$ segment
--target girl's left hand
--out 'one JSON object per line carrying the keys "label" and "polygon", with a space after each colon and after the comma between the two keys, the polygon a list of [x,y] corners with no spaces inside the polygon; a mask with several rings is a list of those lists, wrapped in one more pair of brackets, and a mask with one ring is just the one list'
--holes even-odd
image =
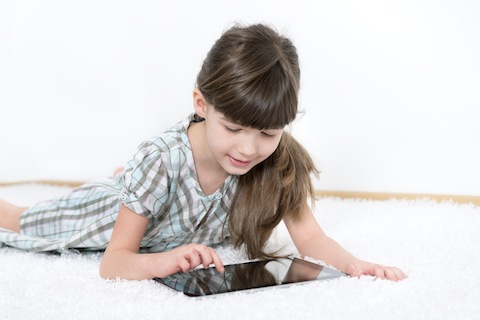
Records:
{"label": "girl's left hand", "polygon": [[347,267],[346,273],[354,277],[359,277],[363,275],[374,276],[375,278],[386,279],[394,281],[399,281],[405,279],[407,276],[403,271],[395,267],[379,265],[364,261],[359,261],[351,264]]}

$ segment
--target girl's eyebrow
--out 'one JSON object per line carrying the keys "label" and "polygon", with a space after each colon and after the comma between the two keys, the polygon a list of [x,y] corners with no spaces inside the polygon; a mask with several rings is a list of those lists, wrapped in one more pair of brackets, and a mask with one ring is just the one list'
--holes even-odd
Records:
{"label": "girl's eyebrow", "polygon": [[260,130],[266,132],[278,133],[279,132],[284,130],[281,128],[268,128],[270,129],[266,129]]}
{"label": "girl's eyebrow", "polygon": [[222,120],[231,121],[228,117],[222,114],[220,114],[220,117]]}
{"label": "girl's eyebrow", "polygon": [[237,126],[241,126],[241,125],[224,116],[222,115],[221,114],[220,119],[226,122],[230,122],[229,123]]}

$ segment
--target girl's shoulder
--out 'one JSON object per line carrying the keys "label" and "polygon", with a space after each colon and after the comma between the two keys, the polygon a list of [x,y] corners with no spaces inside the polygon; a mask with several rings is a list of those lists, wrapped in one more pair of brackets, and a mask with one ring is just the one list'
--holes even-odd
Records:
{"label": "girl's shoulder", "polygon": [[158,135],[154,136],[147,140],[142,143],[142,146],[151,146],[159,149],[160,152],[166,152],[181,149],[186,149],[191,150],[190,142],[189,141],[187,132],[190,124],[202,121],[204,120],[195,114],[192,114],[187,117],[169,128],[162,133]]}

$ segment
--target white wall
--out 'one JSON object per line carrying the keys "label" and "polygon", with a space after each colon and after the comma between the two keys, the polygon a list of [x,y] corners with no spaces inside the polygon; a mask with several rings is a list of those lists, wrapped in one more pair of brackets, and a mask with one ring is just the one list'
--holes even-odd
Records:
{"label": "white wall", "polygon": [[480,105],[480,4],[472,0],[345,1],[228,1],[214,0],[192,1],[5,1],[0,4],[0,181],[32,179],[90,179],[106,175],[129,159],[142,139],[162,130],[191,112],[191,91],[202,61],[211,45],[232,22],[265,22],[276,26],[297,44],[303,71],[301,105],[306,114],[293,125],[293,132],[308,148],[317,160],[323,172],[317,188],[378,192],[402,192],[480,195],[479,109]]}

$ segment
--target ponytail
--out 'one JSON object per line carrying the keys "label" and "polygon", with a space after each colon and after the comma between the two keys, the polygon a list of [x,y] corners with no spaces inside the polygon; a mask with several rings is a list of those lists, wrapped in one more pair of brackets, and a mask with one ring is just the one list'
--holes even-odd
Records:
{"label": "ponytail", "polygon": [[240,176],[237,191],[229,211],[229,228],[234,247],[238,247],[244,244],[249,258],[274,258],[274,254],[265,252],[265,246],[274,229],[284,217],[300,218],[308,198],[314,201],[314,190],[310,175],[318,176],[318,172],[312,159],[306,150],[289,133],[284,132],[277,149],[270,157],[250,170],[247,174]]}

